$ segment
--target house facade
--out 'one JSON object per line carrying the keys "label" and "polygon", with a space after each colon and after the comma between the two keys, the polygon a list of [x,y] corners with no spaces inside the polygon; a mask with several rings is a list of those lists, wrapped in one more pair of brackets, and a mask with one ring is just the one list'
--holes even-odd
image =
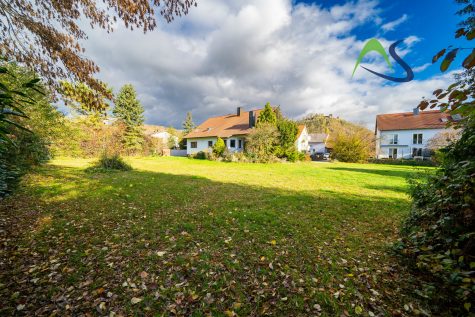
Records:
{"label": "house facade", "polygon": [[322,133],[312,133],[314,134],[309,134],[309,152],[312,154],[323,154],[328,153],[327,142],[328,138],[328,134]]}
{"label": "house facade", "polygon": [[308,131],[305,125],[299,125],[298,128],[297,141],[296,139],[295,145],[298,151],[301,152],[308,152],[309,150],[309,136]]}
{"label": "house facade", "polygon": [[409,159],[413,158],[420,159],[427,158],[431,156],[430,152],[427,148],[428,141],[440,132],[445,131],[448,121],[452,119],[449,114],[438,110],[430,111],[420,111],[416,108],[413,112],[409,112],[377,115],[376,120],[375,132],[376,140],[376,157],[380,159],[388,158],[389,159]]}
{"label": "house facade", "polygon": [[195,154],[201,151],[205,152],[210,150],[216,142],[219,137],[223,139],[227,148],[231,152],[242,152],[244,149],[244,143],[247,135],[255,125],[258,116],[261,110],[243,111],[241,107],[238,107],[236,113],[222,116],[213,117],[208,119],[184,137],[186,139],[187,149],[187,155]]}
{"label": "house facade", "polygon": [[[235,114],[231,114],[209,118],[191,132],[185,136],[187,148],[187,155],[210,151],[213,146],[219,138],[223,139],[227,148],[230,152],[240,152],[244,151],[244,144],[247,136],[255,126],[258,116],[263,109],[244,111],[239,106]],[[295,145],[298,151],[307,152],[309,148],[309,138],[307,128],[303,125],[298,126],[298,133]]]}

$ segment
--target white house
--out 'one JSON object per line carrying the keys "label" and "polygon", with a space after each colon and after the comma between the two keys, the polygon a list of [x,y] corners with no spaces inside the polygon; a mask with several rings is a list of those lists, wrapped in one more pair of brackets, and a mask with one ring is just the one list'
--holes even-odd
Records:
{"label": "white house", "polygon": [[194,154],[201,151],[209,151],[219,137],[223,139],[228,150],[232,152],[242,152],[244,148],[245,137],[255,125],[258,116],[261,110],[252,110],[247,112],[243,111],[241,107],[238,107],[236,114],[230,114],[222,116],[213,117],[208,119],[184,137],[187,143],[187,155]]}
{"label": "white house", "polygon": [[312,134],[309,134],[309,150],[311,154],[323,154],[328,152],[327,143],[328,138],[328,134],[322,133],[316,133]]}
{"label": "white house", "polygon": [[[201,151],[205,152],[210,150],[217,140],[218,137],[222,138],[227,148],[231,152],[242,152],[244,148],[245,139],[251,130],[255,126],[258,117],[262,109],[247,111],[242,111],[242,107],[238,107],[236,114],[231,114],[209,118],[184,137],[187,145],[187,155],[195,154]],[[296,146],[299,151],[308,151],[308,133],[305,125],[300,125],[297,139]]]}
{"label": "white house", "polygon": [[445,129],[448,121],[453,120],[449,114],[438,110],[430,111],[419,111],[417,107],[413,112],[409,112],[377,115],[376,120],[375,132],[376,138],[376,158],[390,158],[394,159],[405,158],[421,158],[430,156],[430,152],[427,148],[427,141]]}
{"label": "white house", "polygon": [[165,144],[169,145],[169,140],[172,139],[173,141],[174,147],[177,148],[178,146],[178,137],[173,135],[172,135],[166,131],[162,131],[160,132],[155,132],[150,135],[150,136],[154,138],[161,139],[164,145]]}
{"label": "white house", "polygon": [[309,136],[308,131],[305,125],[300,125],[299,124],[298,129],[297,139],[295,143],[296,147],[299,152],[308,152],[309,150]]}

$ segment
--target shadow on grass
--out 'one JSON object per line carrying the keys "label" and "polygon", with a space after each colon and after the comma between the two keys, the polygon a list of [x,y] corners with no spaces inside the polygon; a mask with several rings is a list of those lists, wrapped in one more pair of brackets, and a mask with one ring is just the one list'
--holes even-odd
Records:
{"label": "shadow on grass", "polygon": [[397,186],[379,185],[365,185],[364,187],[368,189],[371,189],[379,191],[391,191],[399,193],[407,193],[408,195],[408,189],[405,187]]}
{"label": "shadow on grass", "polygon": [[405,170],[397,171],[399,170],[395,170],[373,169],[351,168],[343,167],[329,167],[328,169],[336,170],[341,171],[355,172],[362,173],[374,174],[393,177],[397,177],[406,178],[413,174],[413,172]]}
{"label": "shadow on grass", "polygon": [[[362,281],[347,279],[348,270],[363,264],[369,269],[380,270],[388,240],[395,234],[397,222],[409,203],[394,198],[354,195],[326,191],[300,192],[213,181],[203,177],[134,170],[127,172],[89,174],[80,169],[51,166],[39,171],[49,181],[39,182],[3,203],[0,212],[6,221],[6,236],[10,242],[1,246],[9,260],[1,267],[1,282],[5,285],[3,297],[7,299],[0,313],[11,314],[20,303],[28,303],[22,311],[26,314],[48,315],[52,313],[76,315],[90,311],[95,298],[83,296],[102,287],[117,295],[103,300],[117,312],[141,314],[146,307],[156,314],[169,314],[170,304],[177,315],[221,313],[241,302],[236,312],[240,315],[260,315],[264,311],[278,315],[308,315],[318,302],[325,314],[337,316],[363,295],[371,298],[366,277]],[[344,301],[336,299],[331,292],[314,291],[319,288],[339,289],[340,283],[348,283]],[[130,294],[122,285],[129,278],[138,285],[142,283],[148,286]],[[32,266],[44,268],[33,273],[42,282],[33,284],[23,277]],[[201,300],[195,300],[177,299],[177,295],[192,290]],[[382,307],[400,307],[397,293],[392,300],[387,299]],[[51,275],[52,259],[56,259],[62,271]],[[148,299],[137,305],[130,306],[131,296]],[[381,290],[395,286],[376,282],[371,288]],[[38,228],[38,220],[47,214],[51,222]],[[138,276],[144,271],[154,275],[154,282]],[[163,287],[158,298],[154,295],[157,283]],[[167,251],[166,255],[157,258],[156,251]],[[209,294],[218,300],[203,300]],[[346,258],[344,265],[337,263],[342,257]],[[65,304],[71,308],[66,313]],[[352,171],[356,169],[334,168]],[[183,289],[175,285],[187,285]]]}

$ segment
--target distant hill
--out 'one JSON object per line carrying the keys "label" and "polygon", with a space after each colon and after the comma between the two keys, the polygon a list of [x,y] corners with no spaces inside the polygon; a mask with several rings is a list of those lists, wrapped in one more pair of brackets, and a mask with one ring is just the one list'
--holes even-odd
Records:
{"label": "distant hill", "polygon": [[298,124],[305,124],[308,130],[308,133],[326,133],[332,135],[333,132],[337,131],[341,131],[357,129],[362,129],[366,130],[371,131],[365,127],[362,126],[337,117],[334,117],[330,115],[316,114],[311,114],[300,120],[298,120]]}
{"label": "distant hill", "polygon": [[[155,133],[160,132],[168,131],[169,128],[168,127],[156,125],[144,124],[143,126],[143,130],[145,135],[150,135]],[[178,133],[181,133],[182,131],[177,129],[173,129]]]}

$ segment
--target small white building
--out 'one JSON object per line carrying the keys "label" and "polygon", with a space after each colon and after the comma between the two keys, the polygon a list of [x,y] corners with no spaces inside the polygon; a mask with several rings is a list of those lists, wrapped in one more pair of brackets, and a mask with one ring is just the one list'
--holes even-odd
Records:
{"label": "small white building", "polygon": [[328,139],[328,134],[324,133],[316,133],[312,134],[309,134],[309,152],[312,154],[323,154],[328,153],[327,143]]}
{"label": "small white building", "polygon": [[308,131],[305,125],[299,125],[298,128],[297,141],[296,139],[295,145],[298,151],[301,152],[308,152],[309,150],[309,136]]}
{"label": "small white building", "polygon": [[162,131],[160,132],[155,132],[150,135],[151,137],[156,138],[161,140],[163,144],[168,145],[170,144],[170,139],[172,139],[173,140],[174,148],[178,148],[178,137],[173,135],[166,131]]}
{"label": "small white building", "polygon": [[376,140],[376,158],[386,158],[395,159],[406,158],[404,159],[430,157],[430,152],[427,148],[427,141],[446,128],[448,121],[452,119],[448,113],[437,110],[431,111],[420,111],[416,108],[413,112],[409,112],[377,115],[376,120],[375,132]]}

